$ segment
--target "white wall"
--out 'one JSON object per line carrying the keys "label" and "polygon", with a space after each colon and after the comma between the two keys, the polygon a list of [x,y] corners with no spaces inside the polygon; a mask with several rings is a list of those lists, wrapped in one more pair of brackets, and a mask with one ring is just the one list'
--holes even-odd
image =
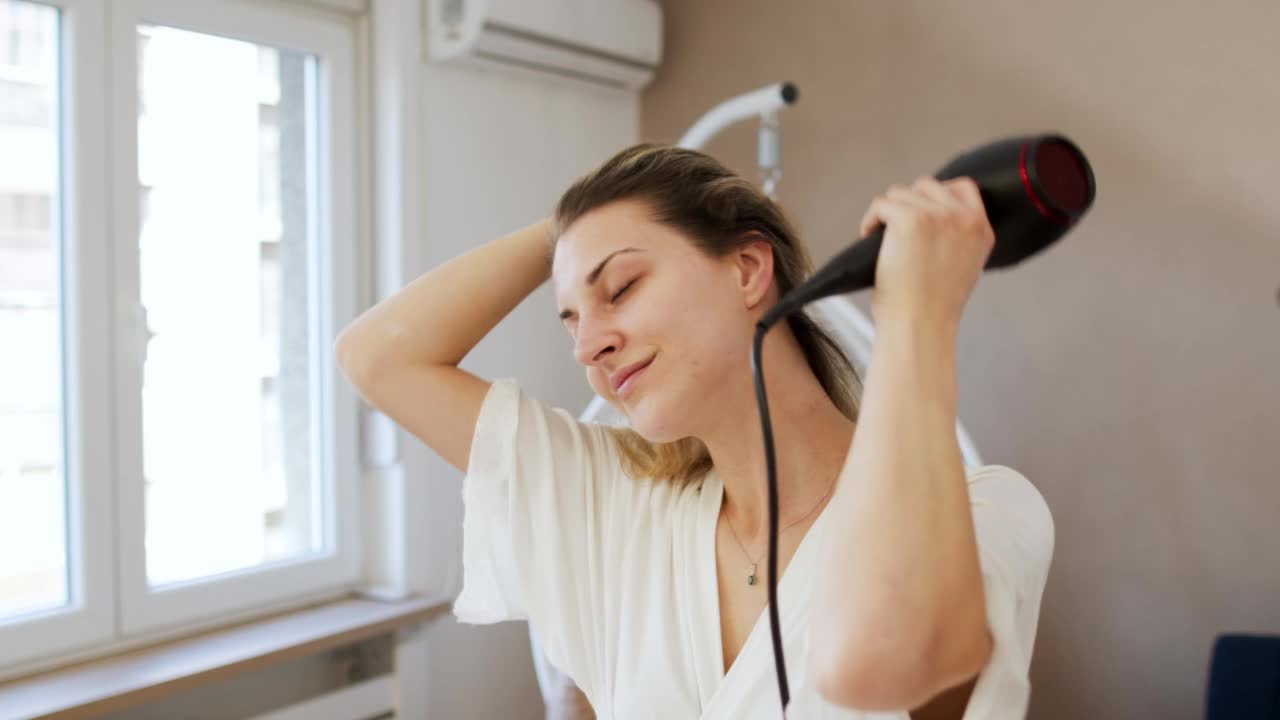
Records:
{"label": "white wall", "polygon": [[[422,99],[421,218],[425,233],[412,253],[422,267],[406,270],[406,279],[550,213],[558,197],[574,179],[622,148],[639,140],[638,95],[522,71],[454,64],[431,64],[424,69]],[[458,625],[450,615],[428,628],[431,655],[428,693],[432,718],[542,718],[543,708],[530,658],[526,624],[517,622],[486,626]],[[466,358],[462,367],[485,378],[516,377],[532,394],[549,403],[580,411],[591,397],[583,372],[573,361],[568,336],[554,316],[554,301],[549,284],[534,293]],[[461,587],[461,475],[414,439],[405,436],[401,444],[409,478],[430,484],[429,506],[422,508],[422,522],[427,524],[430,546],[419,550],[434,586],[453,594]]]}

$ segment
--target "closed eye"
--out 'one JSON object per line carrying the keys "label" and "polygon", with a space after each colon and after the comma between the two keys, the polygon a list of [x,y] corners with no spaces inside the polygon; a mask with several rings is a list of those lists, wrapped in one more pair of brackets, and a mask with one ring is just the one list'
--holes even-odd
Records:
{"label": "closed eye", "polygon": [[617,302],[617,300],[638,280],[633,280],[629,282],[616,293],[615,293],[611,299],[611,302]]}
{"label": "closed eye", "polygon": [[[615,303],[641,278],[637,277],[625,285],[614,294],[610,300],[610,304]],[[559,318],[562,323],[566,323],[576,317],[576,312],[569,310],[564,310],[559,313]]]}

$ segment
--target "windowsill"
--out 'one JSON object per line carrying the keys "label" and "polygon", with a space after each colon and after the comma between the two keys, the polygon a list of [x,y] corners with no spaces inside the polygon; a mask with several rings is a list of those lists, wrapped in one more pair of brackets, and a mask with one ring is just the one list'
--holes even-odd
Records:
{"label": "windowsill", "polygon": [[447,612],[450,600],[439,598],[417,598],[388,602],[353,597],[142,649],[0,684],[0,720],[12,718],[69,719],[92,717],[119,710],[253,670],[388,633],[403,625],[424,621]]}

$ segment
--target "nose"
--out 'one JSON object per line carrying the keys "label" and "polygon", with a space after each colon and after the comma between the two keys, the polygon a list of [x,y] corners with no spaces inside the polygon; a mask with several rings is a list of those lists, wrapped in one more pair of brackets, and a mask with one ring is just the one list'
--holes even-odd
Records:
{"label": "nose", "polygon": [[617,355],[623,348],[623,338],[614,326],[584,314],[579,321],[574,350],[575,360],[584,367],[590,367],[604,362]]}

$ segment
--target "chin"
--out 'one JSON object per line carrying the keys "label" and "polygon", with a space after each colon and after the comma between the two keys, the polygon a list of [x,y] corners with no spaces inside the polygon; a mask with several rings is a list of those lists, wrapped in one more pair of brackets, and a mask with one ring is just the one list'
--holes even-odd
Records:
{"label": "chin", "polygon": [[650,398],[646,398],[640,407],[636,408],[629,412],[624,411],[630,426],[634,430],[646,440],[655,444],[672,442],[683,438],[688,434],[674,424],[668,421],[671,415],[656,408],[649,402]]}

